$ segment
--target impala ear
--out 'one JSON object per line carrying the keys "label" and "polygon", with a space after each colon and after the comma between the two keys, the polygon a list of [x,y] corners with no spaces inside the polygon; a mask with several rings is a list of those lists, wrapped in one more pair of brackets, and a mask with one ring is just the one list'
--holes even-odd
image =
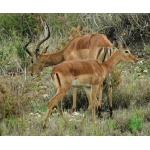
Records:
{"label": "impala ear", "polygon": [[48,45],[42,52],[42,54],[45,54],[46,53],[48,48],[50,47]]}
{"label": "impala ear", "polygon": [[125,49],[127,49],[127,45],[124,43],[123,42],[122,47]]}
{"label": "impala ear", "polygon": [[113,46],[117,48],[118,49],[122,48],[122,46],[121,42],[120,42],[116,40],[114,41],[113,42]]}

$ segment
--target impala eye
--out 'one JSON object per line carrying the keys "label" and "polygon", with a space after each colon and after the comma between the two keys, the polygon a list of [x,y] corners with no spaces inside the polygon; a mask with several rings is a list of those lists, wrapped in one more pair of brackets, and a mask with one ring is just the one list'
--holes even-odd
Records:
{"label": "impala eye", "polygon": [[125,51],[125,53],[129,53],[129,51]]}

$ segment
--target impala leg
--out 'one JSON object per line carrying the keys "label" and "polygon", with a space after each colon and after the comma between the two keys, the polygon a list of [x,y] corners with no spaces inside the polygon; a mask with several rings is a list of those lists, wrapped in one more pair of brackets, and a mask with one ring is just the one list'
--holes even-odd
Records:
{"label": "impala leg", "polygon": [[92,102],[91,98],[92,94],[91,96],[91,89],[92,91],[91,87],[89,88],[84,88],[84,90],[86,94],[88,101],[89,104],[87,110],[90,109],[91,109]]}
{"label": "impala leg", "polygon": [[89,105],[87,110],[84,115],[82,122],[81,120],[81,124],[82,126],[88,113],[92,108],[92,119],[94,124],[96,121],[95,110],[96,112],[95,106],[96,108],[97,101],[96,97],[98,86],[92,86],[91,88],[87,88],[85,89],[86,95],[88,99]]}
{"label": "impala leg", "polygon": [[99,103],[97,99],[97,94],[99,87],[99,85],[96,85],[92,86],[92,113],[93,123],[95,123],[96,119],[96,118],[95,114],[98,107]]}
{"label": "impala leg", "polygon": [[101,85],[103,84],[99,85],[99,94],[98,105],[98,109],[97,107],[98,111],[97,109],[98,113],[98,117],[102,118],[100,117],[102,117],[101,112],[102,98],[103,85]]}
{"label": "impala leg", "polygon": [[[46,117],[43,123],[43,128],[45,128],[47,123],[50,116],[51,111],[56,105],[57,107],[58,102],[63,98],[63,96],[67,93],[65,92],[58,91],[56,95],[48,102],[47,106],[48,108],[46,113]],[[61,113],[60,112],[60,108],[59,111],[60,115]]]}
{"label": "impala leg", "polygon": [[108,101],[110,113],[110,118],[112,118],[113,111],[112,113],[113,109],[112,108],[112,85],[110,77],[109,78],[107,84],[108,82],[108,87],[107,85],[108,89]]}
{"label": "impala leg", "polygon": [[83,118],[81,122],[81,127],[82,127],[86,117],[88,113],[91,109],[92,99],[92,90],[91,92],[92,88],[84,88],[86,93],[86,95],[88,99],[89,105],[87,111],[85,113]]}
{"label": "impala leg", "polygon": [[96,107],[98,104],[98,103],[96,96],[97,92],[99,86],[95,85],[97,86],[92,86],[92,115],[93,123],[96,123],[96,117],[95,113],[96,111]]}
{"label": "impala leg", "polygon": [[72,114],[75,110],[76,108],[76,102],[77,94],[77,90],[78,88],[77,87],[73,87],[73,105],[71,109]]}

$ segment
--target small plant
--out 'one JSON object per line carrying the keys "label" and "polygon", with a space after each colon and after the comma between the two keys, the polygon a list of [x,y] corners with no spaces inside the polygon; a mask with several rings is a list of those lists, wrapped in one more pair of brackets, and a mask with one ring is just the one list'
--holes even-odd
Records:
{"label": "small plant", "polygon": [[115,130],[117,126],[115,121],[110,119],[107,121],[107,125],[109,129],[110,133],[114,130]]}
{"label": "small plant", "polygon": [[134,74],[133,75],[135,81],[138,77],[138,74],[136,69],[134,69]]}
{"label": "small plant", "polygon": [[48,107],[44,104],[42,104],[41,109],[42,112],[46,112],[47,108]]}
{"label": "small plant", "polygon": [[34,108],[34,112],[38,112],[39,110],[38,104],[36,102],[33,107]]}
{"label": "small plant", "polygon": [[133,133],[140,129],[141,129],[143,121],[143,119],[134,115],[132,115],[129,122],[129,126],[131,130],[132,133],[133,131]]}
{"label": "small plant", "polygon": [[149,52],[150,52],[150,45],[147,45],[145,49]]}

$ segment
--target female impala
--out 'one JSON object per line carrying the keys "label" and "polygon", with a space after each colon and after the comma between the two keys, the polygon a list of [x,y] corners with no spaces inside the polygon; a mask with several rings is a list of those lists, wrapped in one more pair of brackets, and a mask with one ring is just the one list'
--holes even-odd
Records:
{"label": "female impala", "polygon": [[[118,63],[122,61],[130,62],[134,62],[138,59],[133,55],[131,53],[124,43],[121,47],[118,43],[115,43],[114,52],[110,58],[106,61],[102,63],[97,62],[99,61],[91,60],[78,60],[66,61],[62,63],[55,66],[52,71],[52,78],[57,88],[57,92],[55,96],[48,102],[48,109],[46,113],[46,117],[43,124],[43,128],[45,128],[51,111],[54,106],[57,106],[58,103],[63,97],[70,88],[72,86],[82,86],[86,87],[86,92],[89,93],[89,98],[88,96],[89,104],[88,111],[92,109],[92,115],[93,121],[94,123],[96,119],[95,116],[95,95],[93,89],[96,85],[101,85],[107,76]],[[102,90],[101,86],[100,86],[99,95],[99,102],[98,110],[101,111],[102,91]]]}
{"label": "female impala", "polygon": [[[28,43],[24,46],[24,48],[29,55],[31,56],[33,64],[31,68],[31,75],[36,74],[44,67],[56,65],[64,61],[71,60],[83,60],[92,59],[100,61],[98,62],[103,62],[108,59],[113,52],[112,45],[112,44],[104,34],[98,34],[86,35],[79,37],[77,37],[70,41],[66,47],[64,49],[54,53],[50,54],[41,54],[39,53],[40,45],[46,41],[50,36],[50,31],[48,26],[46,23],[48,30],[48,35],[38,43],[35,49],[35,52],[33,53],[30,52],[27,47],[31,42],[31,37]],[[108,99],[110,111],[110,115],[112,115],[112,92],[111,86],[112,88],[110,81],[109,82],[108,92],[109,94]],[[74,87],[73,90],[73,102],[72,111],[75,110],[76,106],[76,99],[77,87]],[[95,86],[95,91],[99,88]],[[44,51],[49,47],[47,47],[42,51],[46,52]],[[96,98],[96,93],[95,96]]]}

